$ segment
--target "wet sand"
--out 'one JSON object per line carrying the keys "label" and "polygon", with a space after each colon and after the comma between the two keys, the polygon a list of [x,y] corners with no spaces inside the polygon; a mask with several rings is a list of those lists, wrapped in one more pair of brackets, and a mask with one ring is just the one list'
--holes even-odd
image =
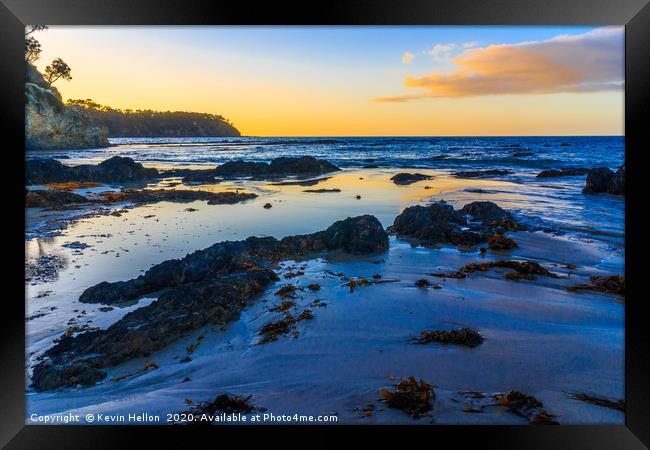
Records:
{"label": "wet sand", "polygon": [[[511,252],[482,254],[448,247],[415,249],[405,241],[391,237],[389,252],[379,256],[328,261],[321,259],[283,264],[304,266],[305,275],[279,281],[224,330],[207,327],[146,358],[160,368],[114,382],[109,380],[142,369],[145,359],[135,360],[111,369],[106,380],[94,387],[39,393],[27,391],[27,413],[147,412],[160,415],[187,410],[186,398],[196,402],[209,401],[222,392],[252,396],[252,402],[276,414],[338,414],[339,423],[429,423],[431,418],[415,420],[400,411],[388,409],[379,399],[379,390],[412,375],[434,384],[437,396],[432,413],[436,423],[527,423],[500,407],[488,407],[480,414],[461,411],[470,401],[457,391],[470,390],[491,393],[516,389],[538,398],[560,423],[624,423],[621,412],[570,399],[565,393],[586,392],[613,399],[624,398],[624,305],[620,297],[592,292],[571,293],[565,287],[587,281],[589,275],[623,273],[624,256],[621,237],[561,235],[539,231],[511,233],[520,246]],[[505,208],[533,204],[540,187],[490,180],[455,178],[437,170],[416,170],[435,178],[400,187],[389,181],[397,169],[361,169],[339,172],[313,186],[281,185],[266,181],[241,181],[198,186],[176,185],[169,189],[234,190],[259,194],[258,198],[235,205],[208,205],[204,202],[151,204],[132,208],[120,216],[99,215],[75,221],[57,236],[26,240],[26,258],[55,254],[66,262],[55,281],[27,284],[26,317],[45,314],[26,321],[28,365],[72,324],[106,327],[130,311],[155,300],[142,298],[137,304],[102,312],[99,305],[80,304],[77,300],[82,291],[98,282],[132,279],[156,263],[178,257],[220,241],[267,235],[278,237],[321,230],[340,218],[372,213],[387,227],[405,207],[445,198],[457,207],[474,200],[491,200]],[[322,290],[300,292],[294,312],[311,309],[315,319],[298,323],[299,337],[288,335],[266,345],[256,345],[261,326],[282,316],[268,310],[282,301],[272,293],[287,282],[302,286],[318,282]],[[468,263],[506,257],[533,259],[563,277],[516,282],[503,279],[503,272],[488,271],[460,279],[442,279],[426,276],[432,272],[451,272]],[[423,330],[475,327],[487,340],[473,349],[437,344],[413,345],[408,340]],[[400,281],[350,289],[331,272],[370,278],[373,274]],[[28,210],[28,231],[35,231],[43,213]],[[442,289],[420,289],[413,284],[421,277],[442,285]],[[336,189],[342,192],[304,193],[304,189]],[[376,412],[368,418],[361,410],[371,402]],[[88,246],[79,250],[62,246],[76,241]],[[168,186],[178,180],[167,180],[150,187]],[[198,347],[188,356],[187,346],[199,342]],[[327,306],[308,306],[320,298]],[[491,194],[467,192],[479,188]]]}

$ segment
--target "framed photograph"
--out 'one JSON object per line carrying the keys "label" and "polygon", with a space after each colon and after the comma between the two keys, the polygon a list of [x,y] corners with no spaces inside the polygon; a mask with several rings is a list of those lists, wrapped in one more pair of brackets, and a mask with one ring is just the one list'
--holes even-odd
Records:
{"label": "framed photograph", "polygon": [[419,435],[448,443],[496,448],[646,448],[650,443],[649,359],[646,300],[641,279],[640,160],[648,142],[643,116],[649,106],[650,7],[645,0],[586,2],[581,1],[335,2],[304,10],[276,3],[258,7],[217,2],[83,2],[2,0],[2,113],[9,140],[5,152],[9,191],[7,242],[11,242],[2,342],[2,444],[9,448],[114,448],[131,444],[135,435],[185,446],[188,440],[270,433],[300,442],[353,430],[370,437]]}

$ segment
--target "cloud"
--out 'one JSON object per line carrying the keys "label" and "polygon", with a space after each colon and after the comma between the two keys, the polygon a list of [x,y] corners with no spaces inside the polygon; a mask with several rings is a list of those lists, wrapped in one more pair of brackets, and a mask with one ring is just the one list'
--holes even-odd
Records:
{"label": "cloud", "polygon": [[439,61],[444,61],[450,59],[452,52],[456,51],[470,48],[476,46],[477,42],[468,42],[460,44],[456,43],[436,44],[430,49],[423,52],[425,54],[433,57],[434,60]]}
{"label": "cloud", "polygon": [[[425,98],[457,98],[486,95],[527,94],[543,94],[577,92],[592,92],[618,90],[622,89],[624,77],[624,49],[623,28],[605,26],[580,35],[561,35],[545,41],[533,41],[516,44],[491,45],[486,47],[466,49],[452,60],[457,69],[448,73],[435,72],[424,76],[407,76],[404,81],[405,87],[425,90],[414,94],[376,98],[380,102],[400,102]],[[432,47],[432,52],[438,47],[437,55],[444,55],[448,48],[448,44]]]}
{"label": "cloud", "polygon": [[407,51],[407,52],[404,53],[402,57],[402,63],[407,64],[411,62],[415,57],[415,55]]}

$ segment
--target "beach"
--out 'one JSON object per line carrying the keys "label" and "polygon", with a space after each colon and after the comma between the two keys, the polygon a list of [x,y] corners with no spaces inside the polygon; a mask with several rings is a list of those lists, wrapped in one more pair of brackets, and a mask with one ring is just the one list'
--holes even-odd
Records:
{"label": "beach", "polygon": [[[503,250],[452,244],[423,245],[391,232],[387,250],[368,254],[328,253],[279,261],[273,269],[279,277],[248,303],[234,321],[199,327],[151,354],[104,368],[106,377],[92,385],[45,390],[27,389],[27,414],[115,414],[146,413],[163,416],[186,411],[223,393],[245,397],[271,414],[333,416],[337,423],[525,424],[531,420],[498,403],[499,394],[514,390],[533,396],[561,424],[623,424],[623,412],[574,398],[578,393],[615,400],[624,398],[624,296],[590,290],[571,291],[566,288],[590,284],[590,277],[625,274],[624,197],[606,194],[584,194],[585,175],[538,178],[540,172],[547,169],[608,167],[615,171],[625,160],[622,137],[508,138],[324,138],[112,139],[113,146],[102,149],[27,153],[29,158],[55,158],[66,166],[97,164],[113,156],[127,157],[161,172],[160,178],[141,183],[133,189],[226,192],[257,195],[233,204],[208,204],[205,200],[106,203],[56,209],[26,208],[26,266],[44,257],[50,264],[26,281],[26,380],[29,387],[33,368],[62,335],[74,336],[111,326],[128,314],[155,302],[158,295],[148,294],[120,304],[81,303],[78,298],[91,286],[133,279],[153,266],[226,241],[240,241],[251,236],[280,238],[318,232],[345,218],[372,214],[386,230],[407,207],[445,202],[456,210],[473,202],[494,202],[522,226],[505,233],[518,247]],[[164,176],[167,169],[207,169],[235,160],[267,162],[281,156],[307,156],[327,161],[342,169],[313,176],[235,177],[200,183],[184,183],[181,176]],[[431,411],[420,419],[388,406],[380,392],[411,376],[432,384],[435,394]],[[467,274],[463,279],[431,275],[452,274],[471,263],[488,263],[503,260],[537,262],[553,275],[512,280],[501,267]],[[476,347],[432,343],[417,345],[411,341],[424,330],[476,329],[485,340]],[[291,331],[260,345],[262,327],[285,316],[279,307],[289,299],[293,318],[308,309],[313,317],[297,321]],[[126,183],[104,182],[70,191],[89,196],[126,189]],[[401,172],[430,177],[401,186],[390,179]],[[288,283],[299,289],[290,299],[275,294]],[[350,279],[383,281],[350,286]],[[415,285],[424,278],[429,286]]]}

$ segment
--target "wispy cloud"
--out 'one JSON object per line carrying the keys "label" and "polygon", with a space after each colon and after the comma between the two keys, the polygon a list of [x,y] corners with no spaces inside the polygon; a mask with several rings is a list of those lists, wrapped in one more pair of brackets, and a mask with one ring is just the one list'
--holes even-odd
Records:
{"label": "wispy cloud", "polygon": [[402,63],[407,64],[411,62],[415,57],[415,55],[407,51],[407,52],[404,53],[402,57]]}
{"label": "wispy cloud", "polygon": [[[624,77],[623,28],[604,27],[579,35],[563,35],[544,41],[523,42],[518,44],[492,45],[480,48],[468,48],[452,59],[457,69],[449,73],[434,72],[424,76],[407,76],[404,81],[405,87],[422,89],[425,91],[412,94],[375,98],[380,102],[402,102],[416,99],[445,97],[454,98],[487,95],[522,94],[543,94],[567,92],[594,92],[621,89]],[[432,56],[442,58],[454,49],[448,44],[439,44],[431,49]]]}
{"label": "wispy cloud", "polygon": [[475,42],[467,42],[462,44],[454,43],[435,44],[432,48],[425,51],[423,53],[432,57],[436,61],[444,61],[450,59],[453,53],[458,51],[468,49],[476,46],[478,44]]}

